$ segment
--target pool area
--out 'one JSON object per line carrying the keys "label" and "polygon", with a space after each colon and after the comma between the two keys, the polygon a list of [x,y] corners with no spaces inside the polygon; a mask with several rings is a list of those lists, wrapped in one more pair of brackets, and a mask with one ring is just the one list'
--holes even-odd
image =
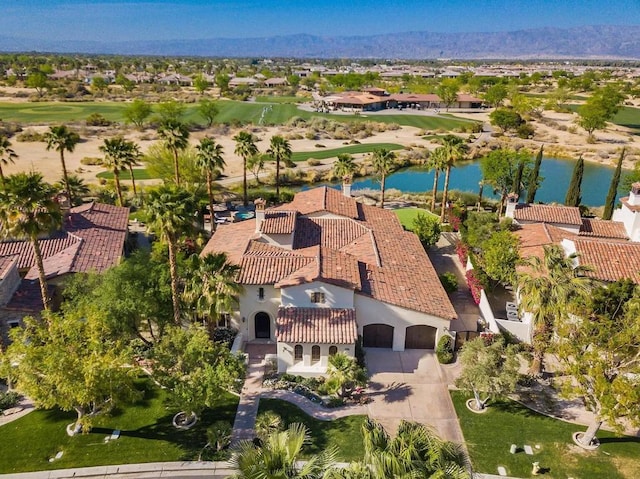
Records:
{"label": "pool area", "polygon": [[242,211],[244,212],[239,212],[235,213],[234,217],[235,221],[242,221],[253,218],[255,217],[255,213],[252,211]]}

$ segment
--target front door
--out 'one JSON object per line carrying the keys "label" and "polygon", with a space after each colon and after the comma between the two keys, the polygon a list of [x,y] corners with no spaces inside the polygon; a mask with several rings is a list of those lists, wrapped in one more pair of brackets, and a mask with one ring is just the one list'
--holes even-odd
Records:
{"label": "front door", "polygon": [[262,312],[255,314],[255,335],[256,339],[271,339],[270,328],[270,317],[267,313]]}

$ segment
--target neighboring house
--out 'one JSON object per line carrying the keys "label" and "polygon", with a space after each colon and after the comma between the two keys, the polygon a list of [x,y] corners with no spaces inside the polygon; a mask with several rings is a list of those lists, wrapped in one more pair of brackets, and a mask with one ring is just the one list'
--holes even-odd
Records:
{"label": "neighboring house", "polygon": [[[581,217],[578,207],[518,204],[516,195],[509,195],[505,216],[512,218],[517,228],[514,233],[520,238],[520,254],[522,258],[536,257],[544,259],[544,246],[556,244],[561,246],[567,255],[577,253],[576,265],[587,265],[592,269],[586,274],[595,280],[605,283],[627,278],[640,285],[640,183],[635,183],[632,188],[629,197],[621,198],[622,208],[614,211],[613,221]],[[530,313],[517,310],[517,295],[513,292],[507,297],[491,297],[482,290],[480,305],[481,311],[485,320],[492,331],[506,330],[523,341],[529,342],[532,334]]]}
{"label": "neighboring house", "polygon": [[265,79],[263,83],[264,83],[265,87],[272,88],[284,86],[288,86],[288,82],[286,78],[276,77],[272,78]]}
{"label": "neighboring house", "polygon": [[241,266],[238,282],[245,287],[231,321],[247,341],[277,342],[278,371],[311,376],[325,373],[329,356],[339,351],[354,356],[357,337],[361,336],[365,347],[389,348],[398,351],[410,348],[433,349],[440,337],[456,329],[456,314],[424,249],[416,236],[404,230],[394,212],[358,203],[350,197],[350,185],[346,185],[343,192],[326,187],[299,192],[291,203],[265,210],[264,201],[256,199],[256,218],[252,220],[220,226],[201,254],[225,252],[232,263]]}
{"label": "neighboring house", "polygon": [[253,77],[234,77],[229,80],[229,85],[228,83],[229,88],[236,88],[242,86],[248,86],[252,87],[257,85],[259,82],[259,80]]}
{"label": "neighboring house", "polygon": [[[102,272],[118,263],[123,255],[127,237],[129,209],[110,205],[93,202],[69,209],[65,217],[62,229],[40,240],[44,269],[52,294],[68,275],[73,273]],[[28,314],[37,314],[43,309],[34,254],[30,242],[19,240],[7,240],[0,242],[0,332],[6,326],[16,326],[21,318]]]}
{"label": "neighboring house", "polygon": [[[323,98],[326,105],[331,109],[343,109],[352,110],[373,111],[396,108],[435,109],[445,108],[446,106],[439,96],[435,94],[423,94],[405,93],[389,94],[384,90],[376,88],[369,88],[359,92],[350,91],[333,95]],[[481,108],[483,104],[483,100],[467,94],[458,94],[456,101],[449,106],[451,108],[457,108],[474,109]]]}

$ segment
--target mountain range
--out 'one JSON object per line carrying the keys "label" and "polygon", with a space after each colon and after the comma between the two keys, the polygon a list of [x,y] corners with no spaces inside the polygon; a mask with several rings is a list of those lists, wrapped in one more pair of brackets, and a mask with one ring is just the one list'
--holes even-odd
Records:
{"label": "mountain range", "polygon": [[187,56],[238,57],[352,58],[421,59],[445,58],[450,59],[625,59],[635,60],[640,59],[640,25],[626,26],[594,25],[575,28],[543,28],[503,32],[439,33],[431,32],[417,32],[382,34],[363,36],[322,36],[303,34],[254,38],[205,38],[198,40],[164,40],[130,41],[107,40],[87,41],[43,40],[0,36],[0,51],[11,52],[26,52],[31,51],[100,54]]}

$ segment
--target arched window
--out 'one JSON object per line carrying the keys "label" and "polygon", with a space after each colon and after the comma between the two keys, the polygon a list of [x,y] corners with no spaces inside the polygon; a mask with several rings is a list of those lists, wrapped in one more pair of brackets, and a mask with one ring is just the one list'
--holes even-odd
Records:
{"label": "arched window", "polygon": [[311,357],[312,362],[316,362],[320,360],[320,346],[316,345],[315,344],[312,348],[312,352]]}
{"label": "arched window", "polygon": [[337,354],[337,346],[330,346],[329,351],[329,356],[333,356],[333,355]]}
{"label": "arched window", "polygon": [[297,361],[302,361],[303,357],[303,349],[302,345],[296,345],[294,348],[294,360]]}

